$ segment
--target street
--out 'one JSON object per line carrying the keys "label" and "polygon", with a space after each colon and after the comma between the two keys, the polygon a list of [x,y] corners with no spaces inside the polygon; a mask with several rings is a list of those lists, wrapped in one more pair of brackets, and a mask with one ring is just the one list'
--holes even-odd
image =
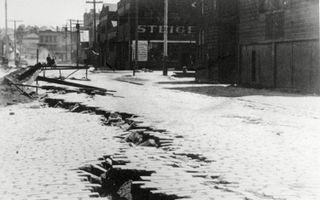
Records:
{"label": "street", "polygon": [[[318,143],[320,139],[320,98],[313,94],[304,95],[261,89],[251,89],[219,84],[201,84],[194,82],[194,78],[179,78],[172,76],[162,76],[160,71],[138,73],[133,77],[131,71],[111,72],[96,71],[89,74],[90,81],[71,80],[75,82],[117,91],[110,95],[90,95],[82,93],[48,93],[47,99],[82,105],[83,109],[78,112],[71,112],[59,106],[49,106],[44,100],[4,107],[0,107],[0,154],[0,199],[87,199],[99,197],[99,193],[92,189],[94,184],[84,177],[80,168],[86,165],[102,163],[98,159],[107,156],[115,162],[126,162],[113,167],[125,170],[144,170],[153,173],[149,176],[141,176],[141,180],[131,183],[154,194],[162,194],[174,199],[256,199],[315,200],[320,199],[320,175],[318,171],[320,167],[320,147]],[[125,124],[117,125],[113,124],[105,125],[99,112],[108,113],[119,113],[137,123],[144,133],[148,132],[161,143],[158,147],[148,147],[126,142],[119,136],[131,132]],[[83,112],[86,108],[95,108],[95,112]],[[73,76],[80,76],[84,75],[79,72]],[[160,141],[171,141],[164,145]]]}

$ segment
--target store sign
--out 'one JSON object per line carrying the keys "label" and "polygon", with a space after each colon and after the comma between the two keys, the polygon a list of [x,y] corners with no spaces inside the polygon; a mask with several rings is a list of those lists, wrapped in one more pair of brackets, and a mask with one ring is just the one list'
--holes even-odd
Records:
{"label": "store sign", "polygon": [[[168,26],[168,34],[190,34],[194,33],[194,26]],[[160,25],[139,25],[138,28],[138,32],[141,33],[152,33],[150,34],[157,33],[164,33],[164,26]]]}
{"label": "store sign", "polygon": [[[148,60],[148,41],[138,41],[138,61],[143,62],[149,61]],[[134,60],[136,56],[135,57],[136,50],[135,50],[136,48],[135,41],[132,41],[132,55]]]}
{"label": "store sign", "polygon": [[80,41],[83,42],[89,42],[89,30],[83,30],[82,32],[81,30],[80,37]]}

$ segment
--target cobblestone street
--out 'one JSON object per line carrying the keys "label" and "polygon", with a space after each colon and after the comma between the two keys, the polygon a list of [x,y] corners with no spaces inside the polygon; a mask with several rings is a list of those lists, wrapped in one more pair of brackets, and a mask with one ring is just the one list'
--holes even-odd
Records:
{"label": "cobblestone street", "polygon": [[189,78],[180,79],[160,76],[160,72],[146,73],[137,73],[136,77],[129,76],[131,72],[117,72],[115,73],[93,73],[88,76],[92,79],[88,84],[118,91],[113,95],[103,96],[71,93],[63,94],[49,94],[49,98],[58,99],[100,109],[109,112],[129,113],[138,116],[135,121],[140,122],[139,127],[151,127],[155,130],[165,130],[160,132],[150,131],[158,137],[173,142],[160,148],[138,146],[128,143],[117,137],[126,132],[123,128],[103,126],[99,115],[68,112],[64,109],[43,107],[44,103],[29,103],[0,108],[0,152],[2,156],[0,162],[0,199],[88,199],[98,197],[98,193],[92,191],[93,185],[87,181],[78,168],[87,164],[99,163],[98,159],[107,155],[116,160],[126,161],[126,165],[119,165],[114,167],[124,169],[154,171],[150,176],[143,176],[141,181],[132,182],[142,188],[151,189],[151,193],[159,193],[187,199],[234,199],[253,200],[258,199],[315,200],[320,199],[320,175],[317,171],[320,167],[320,148],[318,144],[320,128],[320,100],[318,96],[304,96],[273,91],[227,87],[223,85],[195,84]]}
{"label": "cobblestone street", "polygon": [[113,128],[107,128],[100,126],[97,117],[68,113],[62,110],[43,108],[29,108],[39,105],[26,105],[19,106],[12,111],[10,107],[6,108],[1,108],[1,118],[0,151],[1,155],[0,166],[0,199],[7,200],[28,199],[89,199],[99,195],[94,193],[90,192],[90,184],[80,180],[85,178],[80,177],[76,170],[82,165],[96,161],[101,156],[107,153],[113,153],[117,151],[117,143],[112,140],[112,136],[115,131]]}

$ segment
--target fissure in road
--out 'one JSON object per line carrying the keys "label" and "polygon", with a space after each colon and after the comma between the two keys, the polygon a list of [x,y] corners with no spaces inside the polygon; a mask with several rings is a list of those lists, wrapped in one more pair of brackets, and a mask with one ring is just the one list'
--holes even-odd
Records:
{"label": "fissure in road", "polygon": [[[177,153],[171,145],[175,141],[165,129],[156,129],[152,127],[146,126],[142,122],[137,120],[138,116],[129,113],[104,111],[100,108],[84,105],[78,102],[67,102],[62,99],[45,98],[44,102],[50,107],[66,109],[71,112],[101,115],[101,125],[121,127],[122,133],[115,137],[122,143],[127,143],[126,147],[123,151],[116,155],[101,155],[98,164],[92,164],[83,166],[79,166],[79,176],[85,176],[87,181],[92,183],[91,191],[99,193],[102,198],[106,196],[112,199],[125,199],[129,200],[133,199],[146,200],[152,199],[159,200],[167,200],[185,198],[187,199],[192,197],[192,193],[202,191],[204,193],[209,190],[217,190],[229,193],[235,193],[224,186],[233,184],[223,180],[218,176],[208,176],[205,172],[198,169],[199,165],[204,166],[209,163],[214,162],[199,154],[181,153]],[[136,155],[128,159],[128,153]],[[172,184],[167,190],[164,184]],[[194,183],[195,179],[202,184]],[[147,156],[142,156],[144,152]],[[147,152],[144,148],[148,148]],[[207,194],[209,198],[211,194]]]}

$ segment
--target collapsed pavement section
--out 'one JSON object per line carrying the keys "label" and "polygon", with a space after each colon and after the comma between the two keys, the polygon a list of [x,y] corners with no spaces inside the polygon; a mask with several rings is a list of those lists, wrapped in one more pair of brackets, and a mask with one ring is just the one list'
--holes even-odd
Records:
{"label": "collapsed pavement section", "polygon": [[145,125],[136,115],[122,112],[111,112],[97,107],[87,106],[77,102],[66,102],[62,99],[58,99],[46,98],[44,101],[49,107],[66,109],[71,112],[94,115],[99,115],[101,124],[103,126],[119,127],[122,131],[119,135],[113,136],[115,141],[119,142],[122,146],[120,151],[115,154],[108,154],[98,158],[96,162],[82,166],[75,170],[79,175],[88,178],[84,181],[89,181],[92,185],[92,191],[99,193],[100,197],[108,197],[109,199],[146,200],[152,199],[159,200],[184,199],[190,199],[201,198],[208,199],[219,196],[237,198],[248,198],[253,195],[228,188],[236,183],[228,182],[218,175],[208,173],[204,170],[199,169],[199,165],[205,166],[209,163],[214,162],[199,154],[177,153],[171,145],[174,140],[166,130],[162,129],[155,129]]}

